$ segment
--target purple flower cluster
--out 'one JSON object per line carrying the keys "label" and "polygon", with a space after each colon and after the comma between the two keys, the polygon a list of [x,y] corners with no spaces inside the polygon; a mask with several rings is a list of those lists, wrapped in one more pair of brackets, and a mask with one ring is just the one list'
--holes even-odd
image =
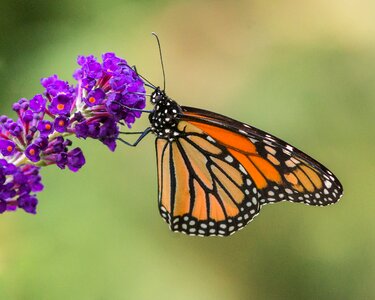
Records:
{"label": "purple flower cluster", "polygon": [[36,95],[30,100],[23,98],[13,104],[13,109],[17,114],[16,121],[6,116],[0,116],[0,213],[21,208],[29,213],[36,213],[37,199],[35,193],[42,191],[43,187],[39,173],[41,167],[54,164],[63,169],[67,167],[74,172],[78,171],[85,163],[85,158],[80,148],[69,149],[73,142],[65,137],[73,135],[84,139],[89,138],[98,139],[112,151],[116,149],[116,143],[119,133],[119,125],[125,124],[129,127],[141,116],[141,112],[133,109],[143,109],[145,105],[145,92],[144,83],[133,69],[129,67],[126,61],[111,53],[105,53],[102,57],[104,62],[100,63],[92,56],[78,56],[78,63],[81,67],[72,75],[79,83],[75,86],[60,79],[55,75],[41,80],[41,84],[45,89],[44,93]]}
{"label": "purple flower cluster", "polygon": [[11,163],[9,163],[4,159],[0,159],[0,214],[7,210],[16,210],[18,206],[26,211],[26,212],[36,214],[37,198],[30,193],[40,192],[44,187],[41,183],[41,178],[39,175],[39,168],[35,166],[27,164],[19,167]]}
{"label": "purple flower cluster", "polygon": [[119,132],[118,124],[126,124],[129,128],[135,121],[135,119],[140,117],[142,113],[131,109],[142,109],[146,106],[145,99],[145,90],[144,83],[134,70],[128,66],[127,62],[123,59],[116,57],[114,53],[107,53],[102,55],[103,63],[101,64],[92,56],[82,56],[78,57],[78,64],[82,67],[75,72],[74,76],[78,81],[79,85],[78,90],[81,95],[78,99],[82,102],[76,104],[82,107],[80,114],[77,118],[77,122],[74,128],[77,137],[86,139],[87,137],[98,139],[110,148],[111,152],[115,150],[116,142]]}

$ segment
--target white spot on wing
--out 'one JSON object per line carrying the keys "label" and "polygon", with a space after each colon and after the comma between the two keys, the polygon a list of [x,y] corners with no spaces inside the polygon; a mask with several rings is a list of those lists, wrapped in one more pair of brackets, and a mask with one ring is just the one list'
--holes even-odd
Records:
{"label": "white spot on wing", "polygon": [[286,147],[288,150],[293,151],[294,149],[291,145],[287,145]]}
{"label": "white spot on wing", "polygon": [[216,143],[216,142],[212,137],[208,136],[207,135],[207,140],[212,141],[210,142]]}
{"label": "white spot on wing", "polygon": [[332,184],[330,181],[326,180],[324,183],[327,188],[331,188]]}
{"label": "white spot on wing", "polygon": [[242,173],[247,174],[247,173],[243,166],[241,165],[239,165],[239,169],[240,169]]}
{"label": "white spot on wing", "polygon": [[232,163],[234,160],[232,156],[228,155],[225,157],[225,160],[230,163]]}

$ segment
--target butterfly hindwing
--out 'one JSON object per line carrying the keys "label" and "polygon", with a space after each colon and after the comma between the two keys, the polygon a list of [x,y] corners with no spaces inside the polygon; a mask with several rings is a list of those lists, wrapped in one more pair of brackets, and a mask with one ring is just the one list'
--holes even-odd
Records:
{"label": "butterfly hindwing", "polygon": [[157,138],[156,145],[158,166],[159,206],[161,215],[169,224],[173,231],[178,231],[193,235],[220,235],[224,236],[229,235],[242,228],[259,213],[261,196],[247,172],[233,155],[224,146],[195,126],[181,120],[178,125],[181,135],[172,141],[164,138]]}
{"label": "butterfly hindwing", "polygon": [[184,120],[195,126],[224,146],[241,164],[246,170],[257,188],[262,195],[261,204],[272,203],[285,200],[313,205],[327,205],[337,202],[342,195],[342,186],[336,177],[324,166],[301,151],[281,140],[263,131],[218,114],[190,107],[182,107]]}

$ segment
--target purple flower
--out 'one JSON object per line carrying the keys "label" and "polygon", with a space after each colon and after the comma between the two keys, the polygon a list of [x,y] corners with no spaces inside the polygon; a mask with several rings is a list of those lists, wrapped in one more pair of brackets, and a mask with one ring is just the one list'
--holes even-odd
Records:
{"label": "purple flower", "polygon": [[[22,126],[19,124],[10,119],[7,119],[3,127],[4,131],[8,132],[11,135],[15,137],[17,137],[21,134],[23,130],[22,131]],[[21,123],[20,121],[19,123]]]}
{"label": "purple flower", "polygon": [[85,158],[80,148],[76,148],[68,152],[67,163],[67,165],[70,170],[74,172],[77,172],[85,163]]}
{"label": "purple flower", "polygon": [[67,168],[76,173],[85,163],[85,158],[80,148],[70,149],[72,142],[64,137],[71,135],[84,139],[88,138],[97,139],[114,152],[119,133],[119,126],[125,124],[130,127],[141,114],[138,110],[145,108],[145,89],[143,81],[133,69],[129,67],[126,61],[110,52],[102,54],[102,62],[98,61],[93,55],[78,57],[79,69],[75,71],[73,76],[78,82],[76,86],[71,85],[66,81],[60,79],[55,75],[41,79],[41,83],[44,88],[44,92],[36,95],[29,100],[22,98],[12,105],[18,119],[13,120],[5,116],[0,116],[0,151],[2,158],[0,158],[0,213],[20,208],[28,213],[35,214],[38,201],[35,194],[43,190],[43,186],[39,172],[41,166],[55,165],[62,169]]}
{"label": "purple flower", "polygon": [[130,83],[129,82],[128,78],[127,78],[123,76],[114,76],[116,77],[112,77],[109,82],[110,82],[111,88],[115,91],[121,91],[125,89],[126,88],[126,84]]}
{"label": "purple flower", "polygon": [[116,121],[121,120],[123,116],[124,109],[123,108],[123,103],[122,94],[118,93],[111,93],[108,97],[107,101],[106,102],[106,109],[113,117]]}
{"label": "purple flower", "polygon": [[17,112],[17,113],[22,109],[27,109],[28,107],[28,102],[26,98],[22,98],[16,102],[12,105],[13,110]]}
{"label": "purple flower", "polygon": [[3,156],[10,156],[14,154],[16,147],[15,143],[12,141],[8,140],[4,140],[0,139],[0,151]]}
{"label": "purple flower", "polygon": [[66,152],[61,152],[56,155],[56,165],[61,169],[65,169],[66,166],[68,161],[67,158],[68,156]]}
{"label": "purple flower", "polygon": [[66,132],[69,124],[69,119],[67,117],[59,116],[54,121],[54,128],[57,132],[62,133]]}
{"label": "purple flower", "polygon": [[88,91],[91,91],[94,86],[96,85],[97,81],[95,79],[87,77],[87,78],[82,79],[82,84],[81,84],[84,89]]}
{"label": "purple flower", "polygon": [[100,63],[98,63],[93,55],[91,55],[86,57],[82,56],[79,56],[77,60],[78,64],[82,66],[82,71],[88,76],[86,77],[94,78],[96,79],[101,77],[102,75],[102,68]]}
{"label": "purple flower", "polygon": [[73,128],[75,129],[75,133],[78,138],[81,138],[86,139],[89,135],[89,127],[86,121],[84,121],[79,123]]}
{"label": "purple flower", "polygon": [[17,172],[17,168],[16,166],[12,164],[7,162],[5,159],[1,159],[0,162],[0,167],[1,173],[5,174],[6,175],[11,175],[16,173]]}
{"label": "purple flower", "polygon": [[119,58],[113,53],[109,52],[102,55],[103,63],[103,69],[104,69],[106,73],[111,74],[116,73],[114,72],[118,71],[120,63],[121,64],[125,64],[126,66],[127,62],[123,59]]}
{"label": "purple flower", "polygon": [[57,166],[62,169],[63,169],[67,166],[71,171],[76,172],[85,164],[85,158],[80,148],[76,148],[66,153],[67,152],[62,152],[58,154],[56,159],[57,163]]}
{"label": "purple flower", "polygon": [[116,147],[116,141],[119,134],[119,129],[117,123],[112,119],[108,119],[100,128],[100,130],[98,136],[99,140],[103,142],[111,151],[114,151]]}
{"label": "purple flower", "polygon": [[37,138],[34,141],[34,145],[35,145],[41,150],[46,150],[49,145],[49,141],[47,136],[41,136]]}
{"label": "purple flower", "polygon": [[40,150],[39,146],[38,146],[34,144],[31,144],[26,148],[25,153],[25,154],[28,159],[33,162],[38,162],[40,159]]}
{"label": "purple flower", "polygon": [[98,88],[89,92],[86,98],[84,98],[85,103],[90,107],[101,104],[103,101],[105,97],[105,93],[102,89]]}
{"label": "purple flower", "polygon": [[54,129],[53,124],[51,121],[45,120],[41,120],[38,124],[37,128],[41,134],[42,136],[48,135],[52,133]]}
{"label": "purple flower", "polygon": [[60,94],[58,95],[52,99],[50,106],[49,104],[49,109],[52,114],[61,115],[65,115],[70,114],[72,107],[73,99],[72,95],[68,94]]}
{"label": "purple flower", "polygon": [[41,112],[45,110],[46,103],[46,99],[41,95],[39,94],[37,95],[36,95],[31,99],[29,105],[30,103],[30,109],[35,112],[37,113]]}
{"label": "purple flower", "polygon": [[38,203],[37,197],[28,195],[24,195],[18,198],[18,205],[19,207],[24,209],[27,212],[32,214],[36,214],[36,207]]}
{"label": "purple flower", "polygon": [[46,88],[46,94],[55,97],[60,94],[70,94],[74,92],[73,88],[69,86],[68,82],[58,79],[57,75],[54,75],[48,78],[43,78],[41,81],[42,85]]}
{"label": "purple flower", "polygon": [[29,165],[23,165],[19,167],[9,163],[3,158],[0,162],[0,178],[2,179],[0,182],[0,213],[14,210],[18,207],[23,208],[26,212],[35,214],[37,202],[35,195],[31,194],[42,190],[43,186],[40,181],[39,170],[41,168]]}
{"label": "purple flower", "polygon": [[88,133],[89,137],[97,139],[100,131],[100,126],[101,126],[100,122],[96,121],[97,122],[92,122],[88,124]]}
{"label": "purple flower", "polygon": [[51,144],[50,142],[51,152],[54,153],[60,153],[65,152],[66,148],[65,150],[66,145],[63,143],[65,142],[63,137],[59,136],[59,137],[55,139]]}
{"label": "purple flower", "polygon": [[32,111],[30,110],[26,110],[22,115],[22,121],[26,123],[27,123],[31,122],[34,118],[34,115]]}
{"label": "purple flower", "polygon": [[58,76],[55,74],[49,77],[45,78],[43,78],[41,79],[41,83],[44,88],[47,88],[53,85],[55,81],[59,80],[58,79]]}

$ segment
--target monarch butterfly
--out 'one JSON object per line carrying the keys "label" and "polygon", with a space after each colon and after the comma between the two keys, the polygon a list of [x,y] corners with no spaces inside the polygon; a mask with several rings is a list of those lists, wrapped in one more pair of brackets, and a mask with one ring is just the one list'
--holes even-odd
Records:
{"label": "monarch butterfly", "polygon": [[[171,230],[197,236],[228,236],[243,228],[259,213],[262,205],[283,201],[300,202],[308,205],[323,206],[335,203],[342,197],[343,189],[338,179],[324,166],[301,151],[278,138],[256,128],[216,113],[196,108],[181,106],[165,94],[165,75],[163,89],[150,85],[154,89],[149,99],[155,108],[149,114],[150,127],[145,130],[134,145],[150,132],[156,135],[156,149],[158,180],[158,202],[160,214],[169,225]],[[164,70],[159,41],[156,35],[159,46],[161,60],[164,75]]]}

